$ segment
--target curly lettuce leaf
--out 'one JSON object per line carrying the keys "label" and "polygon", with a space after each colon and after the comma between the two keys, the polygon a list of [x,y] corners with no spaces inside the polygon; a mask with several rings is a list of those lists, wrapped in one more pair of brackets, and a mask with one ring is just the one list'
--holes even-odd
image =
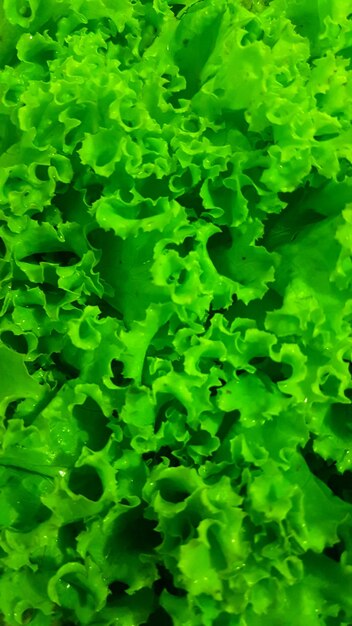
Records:
{"label": "curly lettuce leaf", "polygon": [[288,0],[174,1],[6,0],[1,4],[0,97],[0,619],[9,625],[62,626],[70,622],[95,626],[173,624],[195,626],[325,625],[348,626],[351,622],[351,371],[351,57],[352,26],[349,2]]}

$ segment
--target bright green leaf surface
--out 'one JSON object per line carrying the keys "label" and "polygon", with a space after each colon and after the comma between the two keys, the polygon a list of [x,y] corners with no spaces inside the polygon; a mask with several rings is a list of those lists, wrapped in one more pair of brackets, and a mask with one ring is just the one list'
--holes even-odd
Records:
{"label": "bright green leaf surface", "polygon": [[350,626],[352,622],[352,338],[352,131],[352,7],[349,0],[135,0],[2,0],[0,9],[0,622],[8,626],[303,626]]}

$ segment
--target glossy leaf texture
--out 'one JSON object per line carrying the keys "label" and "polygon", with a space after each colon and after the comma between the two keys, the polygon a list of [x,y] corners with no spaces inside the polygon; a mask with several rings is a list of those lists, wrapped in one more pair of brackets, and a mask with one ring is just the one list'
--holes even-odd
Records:
{"label": "glossy leaf texture", "polygon": [[0,7],[0,618],[6,626],[302,626],[349,626],[352,622],[352,344],[351,333],[352,307],[352,9],[350,0],[78,0],[3,0]]}

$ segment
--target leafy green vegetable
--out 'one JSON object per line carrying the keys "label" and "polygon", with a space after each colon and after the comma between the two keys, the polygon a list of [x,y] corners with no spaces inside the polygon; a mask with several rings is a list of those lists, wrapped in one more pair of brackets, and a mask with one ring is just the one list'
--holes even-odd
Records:
{"label": "leafy green vegetable", "polygon": [[349,626],[352,622],[352,382],[352,260],[352,73],[352,8],[349,0],[134,0],[3,0],[0,6],[0,619],[5,625],[64,626],[70,624],[93,626]]}

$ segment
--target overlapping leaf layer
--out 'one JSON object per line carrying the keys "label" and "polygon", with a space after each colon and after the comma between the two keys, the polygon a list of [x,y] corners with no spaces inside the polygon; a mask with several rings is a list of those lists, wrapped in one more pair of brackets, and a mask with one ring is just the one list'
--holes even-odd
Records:
{"label": "overlapping leaf layer", "polygon": [[0,611],[6,624],[116,626],[349,626],[352,622],[352,416],[351,404],[352,232],[352,5],[350,0],[197,1],[137,0],[2,0],[0,8],[0,235],[1,239],[0,398],[1,420],[0,491]]}

